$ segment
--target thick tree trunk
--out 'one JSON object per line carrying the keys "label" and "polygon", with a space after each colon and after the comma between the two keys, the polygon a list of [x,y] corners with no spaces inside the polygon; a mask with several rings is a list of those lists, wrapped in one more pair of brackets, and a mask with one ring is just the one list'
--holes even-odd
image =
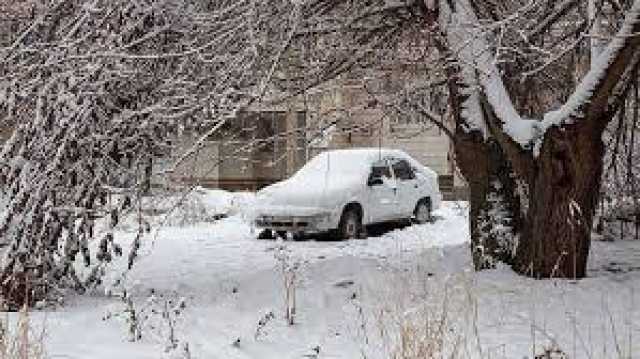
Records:
{"label": "thick tree trunk", "polygon": [[599,191],[604,148],[597,129],[577,125],[564,129],[554,128],[548,132],[531,178],[518,180],[509,161],[497,143],[483,140],[479,133],[457,135],[456,160],[470,187],[470,221],[471,247],[474,265],[477,270],[492,268],[497,261],[513,265],[516,272],[537,278],[559,277],[564,278],[581,278],[585,276],[589,250],[591,229]]}
{"label": "thick tree trunk", "polygon": [[455,148],[456,158],[456,162],[458,167],[467,181],[469,188],[469,213],[471,244],[471,250],[474,266],[476,270],[485,269],[484,252],[480,250],[483,236],[482,214],[486,206],[486,200],[489,187],[488,146],[485,142],[481,133],[477,132],[467,133],[459,129],[456,133],[456,144]]}
{"label": "thick tree trunk", "polygon": [[[513,264],[519,233],[523,225],[516,182],[513,170],[502,149],[494,140],[488,141],[480,130],[469,131],[462,115],[462,104],[467,95],[461,94],[461,89],[467,86],[458,82],[459,67],[447,66],[447,86],[449,90],[449,103],[456,126],[453,138],[457,165],[468,184],[470,192],[469,205],[469,219],[471,242],[471,251],[475,269],[480,270],[494,267],[497,261]],[[444,54],[449,53],[448,47],[443,43],[436,43]],[[496,216],[495,205],[499,206],[500,217]]]}
{"label": "thick tree trunk", "polygon": [[524,227],[517,252],[514,269],[520,273],[539,278],[559,277],[566,278],[581,278],[585,276],[590,243],[590,236],[600,185],[604,147],[602,143],[600,129],[583,122],[581,125],[575,125],[561,129],[553,128],[547,132],[540,155],[536,160],[536,172],[530,182],[527,219],[528,225]]}
{"label": "thick tree trunk", "polygon": [[469,209],[471,244],[471,249],[475,270],[487,269],[495,267],[496,262],[513,263],[518,237],[522,223],[520,212],[520,203],[512,170],[501,149],[496,142],[486,142],[478,131],[470,134],[464,133],[458,133],[456,151],[457,164],[467,179],[470,188]]}

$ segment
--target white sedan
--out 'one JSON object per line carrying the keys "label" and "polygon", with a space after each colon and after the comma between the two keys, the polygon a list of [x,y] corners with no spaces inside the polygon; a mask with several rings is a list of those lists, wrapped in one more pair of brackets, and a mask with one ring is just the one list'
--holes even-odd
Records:
{"label": "white sedan", "polygon": [[382,222],[412,220],[423,224],[431,219],[431,211],[439,207],[441,199],[436,173],[418,162],[402,151],[376,148],[362,149],[336,150],[324,152],[316,156],[290,178],[267,187],[258,192],[255,226],[261,229],[259,239],[273,238],[276,234],[284,237],[288,232],[297,237],[309,233],[331,233],[341,240],[363,237],[365,226]]}

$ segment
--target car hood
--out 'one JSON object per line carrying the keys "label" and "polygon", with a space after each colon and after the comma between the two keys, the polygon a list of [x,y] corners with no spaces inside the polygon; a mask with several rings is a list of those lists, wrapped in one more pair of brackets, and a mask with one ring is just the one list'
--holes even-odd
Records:
{"label": "car hood", "polygon": [[337,205],[348,200],[356,194],[365,184],[360,176],[342,176],[334,178],[329,177],[321,178],[296,178],[295,176],[287,180],[276,183],[263,189],[258,192],[258,207],[263,209],[273,210],[277,208],[296,208],[307,213],[312,212],[325,212],[332,209]]}

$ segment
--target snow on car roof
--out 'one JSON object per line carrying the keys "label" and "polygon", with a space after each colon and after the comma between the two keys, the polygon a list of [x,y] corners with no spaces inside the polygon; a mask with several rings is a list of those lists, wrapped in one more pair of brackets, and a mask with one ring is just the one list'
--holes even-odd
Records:
{"label": "snow on car roof", "polygon": [[323,152],[316,157],[322,156],[327,157],[338,157],[345,160],[350,159],[354,160],[371,161],[391,156],[399,156],[406,157],[406,153],[400,150],[385,148],[355,148],[351,149],[345,149],[331,150]]}
{"label": "snow on car roof", "polygon": [[358,148],[356,149],[348,149],[332,150],[323,152],[314,157],[297,172],[295,177],[306,177],[329,172],[351,174],[361,174],[370,170],[370,165],[376,160],[384,157],[393,156],[400,156],[405,157],[407,156],[403,151],[384,148]]}
{"label": "snow on car roof", "polygon": [[380,155],[382,156],[390,154],[395,154],[402,153],[402,151],[396,149],[372,147],[363,147],[365,148],[360,148],[340,149],[325,151],[322,153],[328,153],[333,154],[333,153],[361,155],[363,156],[376,155]]}

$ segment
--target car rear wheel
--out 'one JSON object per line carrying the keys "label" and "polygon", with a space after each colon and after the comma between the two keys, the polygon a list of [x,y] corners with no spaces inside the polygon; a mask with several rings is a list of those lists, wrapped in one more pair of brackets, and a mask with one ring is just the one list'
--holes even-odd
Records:
{"label": "car rear wheel", "polygon": [[353,207],[349,207],[344,210],[339,223],[338,232],[339,239],[343,240],[360,238],[360,237],[363,232],[362,227],[362,219],[360,213],[357,208]]}
{"label": "car rear wheel", "polygon": [[432,218],[431,213],[431,202],[427,199],[421,199],[417,204],[414,213],[414,218],[415,222],[419,224],[423,224],[431,221]]}

